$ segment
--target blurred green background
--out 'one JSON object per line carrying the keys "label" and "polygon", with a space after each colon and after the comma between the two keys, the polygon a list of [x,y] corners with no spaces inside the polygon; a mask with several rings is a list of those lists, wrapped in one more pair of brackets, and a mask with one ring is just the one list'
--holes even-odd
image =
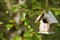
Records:
{"label": "blurred green background", "polygon": [[[60,0],[26,0],[26,4],[19,5],[19,3],[18,5],[19,0],[9,0],[10,1],[7,0],[0,0],[0,40],[10,40],[12,39],[9,39],[11,34],[12,34],[12,33],[16,35],[13,35],[15,36],[10,38],[13,38],[13,40],[60,40]],[[43,9],[47,10],[45,11],[51,10],[55,16],[59,23],[55,25],[54,30],[55,30],[55,34],[40,34],[38,33],[39,29],[39,25],[40,23],[39,22],[35,23],[36,18],[41,14],[42,10]],[[23,23],[19,25],[18,26],[12,18],[14,18],[17,12],[20,11],[21,11],[21,10],[22,9],[26,9],[25,10],[19,13],[21,17],[21,20]],[[28,28],[28,30],[24,29],[23,28],[24,34],[23,36],[21,36],[22,34],[15,34],[16,33],[17,33],[17,30],[21,29],[23,25],[24,27]],[[11,2],[13,6],[12,6],[11,10],[8,9],[7,4],[8,3],[10,2],[9,1]],[[27,15],[25,18],[24,14],[26,11]],[[13,15],[11,18],[10,13],[14,14]],[[18,6],[22,8],[19,10],[18,7]],[[10,4],[9,8],[11,6]],[[24,1],[25,0],[23,0],[23,1]],[[46,2],[47,1],[49,2]],[[47,6],[46,7],[46,5],[47,5]],[[27,31],[24,31],[25,30]],[[7,1],[8,1],[8,2],[7,2]]]}

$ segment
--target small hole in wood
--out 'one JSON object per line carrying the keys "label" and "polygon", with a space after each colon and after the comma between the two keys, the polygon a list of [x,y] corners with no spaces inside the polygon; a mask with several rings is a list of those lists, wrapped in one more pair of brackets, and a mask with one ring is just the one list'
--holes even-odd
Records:
{"label": "small hole in wood", "polygon": [[48,22],[46,18],[43,18],[43,22],[45,23],[49,23]]}

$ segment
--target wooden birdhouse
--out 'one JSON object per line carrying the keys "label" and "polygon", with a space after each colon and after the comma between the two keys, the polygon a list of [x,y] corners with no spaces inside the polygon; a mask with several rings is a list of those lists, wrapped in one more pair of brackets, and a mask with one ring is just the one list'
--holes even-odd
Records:
{"label": "wooden birdhouse", "polygon": [[51,11],[50,10],[47,14],[45,10],[42,10],[44,11],[40,14],[42,15],[39,15],[35,22],[36,23],[38,21],[40,21],[39,32],[39,33],[46,34],[54,34],[55,32],[54,33],[53,28],[54,24],[58,23],[57,19],[55,17]]}

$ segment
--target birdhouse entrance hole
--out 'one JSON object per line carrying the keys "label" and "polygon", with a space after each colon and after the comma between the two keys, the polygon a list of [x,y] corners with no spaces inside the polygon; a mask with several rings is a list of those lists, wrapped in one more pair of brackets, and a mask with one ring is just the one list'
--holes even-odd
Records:
{"label": "birdhouse entrance hole", "polygon": [[43,23],[48,23],[48,22],[46,18],[43,18]]}

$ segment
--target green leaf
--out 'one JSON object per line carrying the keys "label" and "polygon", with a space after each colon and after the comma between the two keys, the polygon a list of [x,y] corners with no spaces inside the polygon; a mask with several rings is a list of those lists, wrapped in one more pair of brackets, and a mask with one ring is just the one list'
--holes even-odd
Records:
{"label": "green leaf", "polygon": [[22,12],[20,14],[21,18],[21,21],[24,21],[25,19],[26,13]]}
{"label": "green leaf", "polygon": [[55,10],[57,11],[54,11],[56,16],[59,15],[60,15],[60,10]]}
{"label": "green leaf", "polygon": [[29,30],[25,32],[24,36],[26,37],[30,37],[31,39],[32,35],[31,32]]}
{"label": "green leaf", "polygon": [[2,23],[4,22],[0,22],[0,25],[4,24]]}
{"label": "green leaf", "polygon": [[13,7],[12,9],[12,13],[13,11],[14,13],[18,11],[18,7]]}
{"label": "green leaf", "polygon": [[22,40],[20,36],[18,35],[17,34],[14,38],[14,40]]}
{"label": "green leaf", "polygon": [[11,30],[9,29],[13,27],[13,24],[7,24],[6,26],[7,30]]}
{"label": "green leaf", "polygon": [[35,0],[31,0],[32,3],[35,3],[37,1]]}
{"label": "green leaf", "polygon": [[27,26],[30,24],[29,20],[25,20],[24,25]]}
{"label": "green leaf", "polygon": [[13,23],[15,21],[13,20],[9,20],[10,23]]}
{"label": "green leaf", "polygon": [[23,4],[24,5],[20,5],[21,8],[27,8],[27,5]]}
{"label": "green leaf", "polygon": [[7,15],[9,13],[7,9],[6,12]]}

